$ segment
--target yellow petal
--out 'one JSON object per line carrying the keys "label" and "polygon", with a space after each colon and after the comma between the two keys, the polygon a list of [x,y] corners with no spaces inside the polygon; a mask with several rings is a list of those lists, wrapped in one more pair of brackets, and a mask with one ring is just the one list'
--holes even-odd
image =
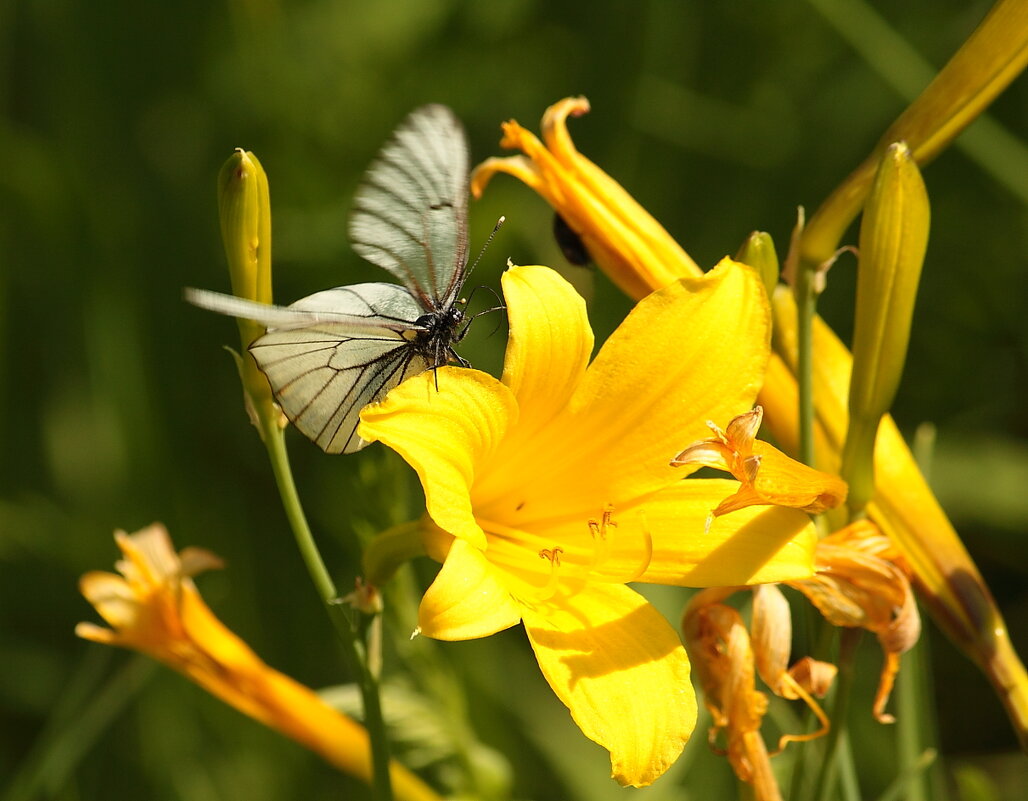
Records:
{"label": "yellow petal", "polygon": [[[638,580],[643,582],[700,587],[733,586],[782,581],[792,576],[808,577],[813,574],[816,533],[808,515],[783,507],[749,507],[727,516],[710,520],[711,510],[739,486],[738,482],[718,479],[689,479],[662,490],[635,507],[615,511],[618,524],[618,543],[627,548],[647,533],[652,540],[652,555],[647,570]],[[624,569],[638,561],[638,555],[614,549],[610,559],[610,570]]]}
{"label": "yellow petal", "polygon": [[514,625],[521,620],[521,609],[500,580],[495,569],[477,548],[460,539],[454,539],[442,568],[422,599],[418,617],[420,632],[433,638],[447,640],[463,640],[487,636]]}
{"label": "yellow petal", "polygon": [[[610,338],[587,371],[566,412],[547,426],[545,452],[534,442],[512,440],[505,445],[507,462],[494,465],[496,486],[518,487],[517,499],[506,493],[517,509],[487,509],[487,516],[526,525],[551,518],[586,520],[597,515],[609,503],[617,509],[678,480],[682,474],[668,463],[684,442],[703,438],[706,419],[728,419],[749,408],[760,384],[767,357],[768,319],[764,290],[751,269],[727,261],[701,279],[679,281],[641,301]],[[525,470],[521,448],[525,449],[531,469]],[[520,400],[525,407],[538,401],[535,397]]]}
{"label": "yellow petal", "polygon": [[512,487],[521,487],[523,477],[537,473],[540,453],[551,451],[552,445],[546,427],[567,405],[569,399],[581,381],[592,352],[593,338],[583,298],[552,269],[536,266],[517,266],[507,270],[502,279],[510,326],[502,382],[512,390],[519,406],[518,421],[510,430],[499,464],[485,465],[477,479],[473,495],[478,517],[493,518],[499,516],[496,505],[509,509]]}
{"label": "yellow petal", "polygon": [[564,407],[584,375],[593,347],[593,338],[583,298],[557,273],[549,268],[536,266],[516,266],[506,271],[502,278],[510,330],[504,363],[502,382],[511,389],[519,403],[520,413],[518,428],[522,436],[530,435],[550,420]]}
{"label": "yellow petal", "polygon": [[477,199],[481,198],[486,185],[496,173],[505,173],[517,178],[541,194],[544,188],[540,178],[540,173],[531,160],[522,154],[508,157],[490,157],[475,167],[471,174],[470,187],[471,194]]}
{"label": "yellow petal", "polygon": [[425,493],[428,512],[439,526],[455,536],[466,539],[480,549],[485,547],[486,539],[472,512],[470,489],[475,479],[475,467],[496,458],[495,450],[508,428],[517,419],[517,405],[511,391],[487,374],[472,370],[445,367],[411,378],[390,392],[383,403],[366,407],[361,414],[360,436],[370,441],[380,441],[399,453],[418,473]]}
{"label": "yellow petal", "polygon": [[[749,268],[727,259],[700,279],[683,279],[641,301],[601,349],[571,403],[576,426],[587,432],[578,467],[587,465],[595,472],[608,471],[617,483],[611,487],[609,502],[642,496],[682,476],[667,463],[683,442],[703,438],[707,420],[729,419],[749,408],[761,384],[768,353],[769,322],[763,287]],[[625,464],[624,454],[632,454],[632,464]]]}
{"label": "yellow petal", "polygon": [[[92,571],[80,577],[79,586],[80,592],[95,608],[108,624],[117,629],[130,627],[134,625],[140,615],[139,606],[135,594],[123,577],[101,571]],[[109,634],[109,630],[101,629]]]}
{"label": "yellow petal", "polygon": [[575,721],[584,734],[610,751],[612,775],[621,785],[646,786],[660,776],[677,758],[696,724],[696,702],[689,678],[689,661],[674,629],[646,600],[625,586],[593,584],[558,607],[548,606],[544,612],[525,609],[525,626],[540,666],[551,687],[569,709]]}

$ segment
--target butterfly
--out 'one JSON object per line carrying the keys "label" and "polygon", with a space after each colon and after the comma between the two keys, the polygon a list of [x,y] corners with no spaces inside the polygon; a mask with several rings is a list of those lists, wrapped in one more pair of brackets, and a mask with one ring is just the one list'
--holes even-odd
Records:
{"label": "butterfly", "polygon": [[349,236],[355,252],[394,275],[403,285],[382,282],[357,284],[321,291],[285,307],[268,305],[203,290],[187,289],[185,298],[195,305],[224,314],[253,320],[267,327],[267,332],[250,344],[249,351],[268,379],[276,400],[293,425],[328,453],[354,453],[369,444],[357,434],[361,408],[382,398],[405,379],[454,361],[468,365],[453,349],[466,332],[462,303],[458,299],[467,274],[468,248],[467,219],[469,155],[464,128],[449,107],[435,104],[417,108],[399,125],[365,173],[358,188],[349,222]]}

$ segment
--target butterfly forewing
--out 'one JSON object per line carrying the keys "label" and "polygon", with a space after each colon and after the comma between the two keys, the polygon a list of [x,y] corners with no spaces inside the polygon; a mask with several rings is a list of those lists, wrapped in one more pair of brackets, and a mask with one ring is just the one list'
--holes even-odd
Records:
{"label": "butterfly forewing", "polygon": [[377,304],[384,312],[380,319],[376,318],[369,304],[361,301],[355,303],[351,292],[359,287],[382,286],[396,290],[402,288],[389,284],[365,284],[326,290],[304,298],[287,307],[260,303],[217,292],[187,288],[184,295],[187,301],[201,308],[236,317],[255,321],[270,329],[299,329],[325,323],[341,324],[354,331],[376,330],[385,327],[398,331],[409,331],[417,317],[412,315],[421,313],[419,304],[404,290],[397,302],[401,304]]}
{"label": "butterfly forewing", "polygon": [[369,261],[389,271],[405,284],[430,311],[448,308],[459,294],[467,261],[467,201],[468,153],[462,126],[449,108],[430,104],[413,111],[396,131],[367,171],[357,191],[349,231],[354,250]]}

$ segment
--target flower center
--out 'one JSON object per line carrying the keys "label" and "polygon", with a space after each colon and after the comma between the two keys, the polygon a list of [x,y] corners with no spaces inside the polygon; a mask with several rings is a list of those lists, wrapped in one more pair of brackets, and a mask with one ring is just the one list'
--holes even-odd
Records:
{"label": "flower center", "polygon": [[594,581],[606,583],[626,583],[638,579],[649,566],[653,551],[652,540],[644,520],[636,543],[632,541],[636,535],[620,535],[612,504],[607,504],[598,519],[587,519],[575,533],[564,527],[565,534],[555,539],[551,528],[539,533],[512,528],[492,521],[478,520],[490,540],[485,556],[495,565],[502,568],[514,580],[511,592],[524,602],[530,604],[544,603],[559,595],[563,598],[573,597]]}

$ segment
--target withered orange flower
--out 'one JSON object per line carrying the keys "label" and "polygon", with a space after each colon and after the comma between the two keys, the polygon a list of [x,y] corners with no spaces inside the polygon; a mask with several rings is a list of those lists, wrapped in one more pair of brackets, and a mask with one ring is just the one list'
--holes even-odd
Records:
{"label": "withered orange flower", "polygon": [[840,504],[846,499],[847,486],[840,478],[811,468],[791,458],[767,442],[755,439],[763,418],[763,407],[757,406],[749,412],[735,416],[724,430],[710,420],[707,424],[714,434],[714,438],[698,441],[680,452],[671,462],[671,466],[700,465],[727,471],[742,483],[737,492],[722,502],[712,513],[715,517],[753,505],[771,504],[796,508],[816,515]]}

